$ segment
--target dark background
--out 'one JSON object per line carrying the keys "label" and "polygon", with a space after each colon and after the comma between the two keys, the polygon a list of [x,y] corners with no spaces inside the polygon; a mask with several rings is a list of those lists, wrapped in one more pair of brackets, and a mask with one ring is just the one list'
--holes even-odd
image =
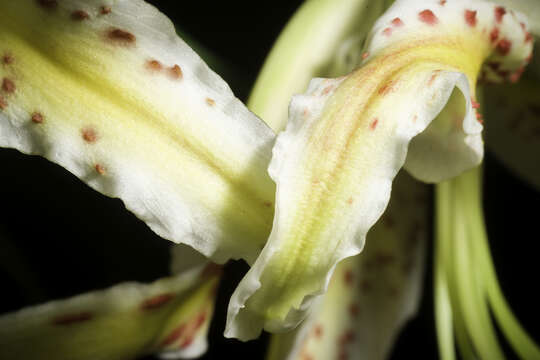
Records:
{"label": "dark background", "polygon": [[[3,290],[0,313],[12,311],[24,306],[110,286],[122,281],[151,281],[168,273],[168,242],[159,238],[125,209],[120,201],[107,198],[95,192],[61,168],[40,158],[24,156],[15,151],[1,149],[0,154],[2,169],[0,176],[0,239],[2,246],[0,257],[0,278]],[[485,162],[485,205],[488,230],[501,285],[516,314],[535,339],[540,339],[540,324],[538,286],[538,258],[537,251],[540,193],[514,177],[488,153]],[[151,1],[170,17],[181,29],[210,50],[227,65],[224,75],[238,97],[245,100],[267,53],[280,30],[301,2],[282,0],[278,1],[226,2],[194,2],[187,6],[185,1]],[[204,359],[218,359],[232,357],[263,359],[268,336],[245,344],[222,337],[228,299],[247,268],[243,263],[237,262],[228,265],[218,296],[218,306],[210,332],[210,349]],[[392,359],[437,358],[433,313],[430,256],[423,300],[419,316],[408,325],[396,345]],[[20,287],[15,277],[32,286]]]}

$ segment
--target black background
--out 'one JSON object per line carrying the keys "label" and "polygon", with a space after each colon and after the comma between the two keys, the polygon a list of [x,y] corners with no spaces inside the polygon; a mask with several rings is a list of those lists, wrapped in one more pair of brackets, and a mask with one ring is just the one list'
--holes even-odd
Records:
{"label": "black background", "polygon": [[[126,280],[151,281],[168,273],[168,242],[159,238],[125,209],[119,200],[106,198],[90,189],[63,169],[40,158],[24,156],[13,150],[1,149],[0,154],[0,237],[4,255],[0,257],[0,274],[3,292],[0,312],[12,311],[24,306],[109,286]],[[540,193],[514,177],[488,153],[485,162],[485,205],[488,228],[493,254],[503,289],[517,316],[536,339],[540,339],[540,325],[538,285],[538,258],[537,251]],[[222,2],[199,1],[186,5],[186,1],[151,1],[170,17],[180,28],[209,49],[230,68],[225,77],[238,97],[245,100],[260,67],[275,38],[301,1],[282,1]],[[227,301],[247,267],[243,262],[229,264],[219,292],[217,309],[210,332],[210,349],[204,359],[219,359],[232,357],[263,359],[268,336],[245,344],[222,337]],[[433,313],[430,256],[425,283],[425,289],[419,316],[409,324],[397,342],[392,359],[437,358]],[[7,268],[15,268],[31,287],[21,288]]]}

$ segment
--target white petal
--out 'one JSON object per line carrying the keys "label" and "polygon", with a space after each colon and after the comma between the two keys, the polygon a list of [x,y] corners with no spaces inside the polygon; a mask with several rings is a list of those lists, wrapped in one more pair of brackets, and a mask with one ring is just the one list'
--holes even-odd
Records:
{"label": "white petal", "polygon": [[182,274],[159,280],[151,284],[124,283],[106,290],[87,293],[65,300],[53,301],[42,305],[31,307],[0,317],[0,359],[31,359],[110,360],[121,360],[158,352],[165,358],[190,358],[202,354],[206,349],[206,336],[210,320],[213,312],[215,288],[219,277],[216,273],[207,273],[205,264],[201,264]]}
{"label": "white petal", "polygon": [[402,172],[397,176],[389,206],[382,218],[367,235],[368,241],[362,254],[347,259],[338,265],[330,283],[328,291],[303,324],[292,333],[274,335],[271,343],[269,360],[367,359],[374,360],[388,358],[393,344],[401,328],[417,311],[421,294],[427,232],[428,210],[427,186],[414,181],[411,177]]}
{"label": "white petal", "polygon": [[[431,126],[416,145],[412,142],[409,167],[415,176],[427,181],[438,181],[478,165],[482,157],[480,133],[482,128],[475,119],[473,105],[475,82],[484,60],[499,61],[501,68],[515,71],[524,65],[533,45],[525,39],[526,27],[522,29],[521,18],[511,12],[499,24],[493,4],[484,2],[475,3],[474,22],[467,16],[470,2],[453,0],[442,7],[438,1],[421,2],[399,1],[374,26],[367,49],[370,54],[361,68],[344,78],[313,80],[306,94],[294,97],[289,110],[290,116],[286,131],[280,134],[274,148],[269,172],[277,184],[276,211],[272,232],[264,249],[233,295],[229,307],[226,336],[247,340],[258,336],[262,329],[275,332],[289,330],[297,326],[306,315],[315,298],[326,291],[327,284],[338,262],[363,250],[365,234],[382,214],[388,202],[393,179],[405,161],[410,140]],[[422,151],[421,147],[436,143],[445,136],[449,139],[440,146],[432,148],[433,154]],[[490,34],[482,29],[487,26],[500,28],[496,43],[491,41]],[[493,71],[487,79],[503,81],[506,77]],[[439,166],[441,160],[448,160],[444,167]]]}
{"label": "white petal", "polygon": [[126,206],[162,237],[189,245],[218,262],[242,257],[252,262],[268,237],[273,213],[274,185],[266,173],[274,136],[271,130],[236,99],[224,81],[209,69],[197,55],[176,35],[172,23],[153,7],[140,0],[24,0],[0,2],[0,118],[0,146],[13,147],[25,153],[42,155],[66,168],[95,189],[109,196],[122,198]]}

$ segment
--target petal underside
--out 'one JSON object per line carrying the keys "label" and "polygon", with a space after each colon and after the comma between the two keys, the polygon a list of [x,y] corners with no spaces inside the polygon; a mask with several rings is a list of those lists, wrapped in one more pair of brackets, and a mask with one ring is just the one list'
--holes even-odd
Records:
{"label": "petal underside", "polygon": [[15,148],[25,153],[41,155],[63,166],[93,188],[109,196],[122,198],[127,207],[162,237],[189,245],[218,262],[233,258],[244,258],[252,262],[265,242],[271,227],[275,186],[266,172],[274,137],[273,132],[235,97],[225,82],[210,69],[176,34],[172,23],[155,8],[141,0],[93,0],[87,1],[23,0],[0,2],[0,146]]}
{"label": "petal underside", "polygon": [[306,320],[292,333],[274,335],[270,348],[269,360],[287,360],[362,359],[381,360],[386,359],[401,328],[416,312],[421,294],[428,219],[428,198],[427,186],[419,183],[402,171],[396,179],[392,199],[382,218],[367,235],[368,241],[361,255],[348,258],[338,265],[333,275],[327,292]]}
{"label": "petal underside", "polygon": [[[452,1],[444,3],[437,1],[398,1],[375,24],[366,48],[368,55],[359,69],[341,79],[313,79],[306,94],[294,97],[290,107],[288,129],[277,138],[269,171],[277,185],[276,210],[272,232],[264,249],[233,295],[230,303],[226,336],[247,340],[256,337],[263,328],[275,332],[293,329],[304,319],[313,301],[325,291],[336,264],[346,258],[357,254],[362,250],[366,233],[382,214],[388,202],[393,179],[407,159],[406,169],[422,181],[437,182],[478,165],[483,156],[482,127],[476,116],[475,85],[479,74],[487,81],[502,81],[525,65],[532,49],[532,44],[526,37],[526,20],[519,14],[510,12],[500,20],[495,5],[485,2]],[[481,67],[486,60],[499,63],[498,72]],[[492,28],[498,28],[497,38],[493,39]]]}

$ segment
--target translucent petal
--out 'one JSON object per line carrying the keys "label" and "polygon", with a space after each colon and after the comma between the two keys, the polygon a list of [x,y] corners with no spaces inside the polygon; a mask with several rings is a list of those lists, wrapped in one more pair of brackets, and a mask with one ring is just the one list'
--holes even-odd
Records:
{"label": "translucent petal", "polygon": [[224,81],[207,67],[203,62],[175,33],[172,23],[153,7],[140,0],[46,0],[0,1],[0,146],[12,147],[29,154],[39,154],[63,166],[95,189],[107,195],[121,198],[125,205],[162,237],[189,245],[218,262],[243,257],[252,262],[270,232],[273,211],[274,185],[266,172],[274,136],[271,130],[236,99]]}
{"label": "translucent petal", "polygon": [[214,305],[214,296],[219,276],[217,272],[208,270],[208,265],[200,264],[181,274],[161,279],[151,284],[123,283],[106,290],[92,292],[64,300],[54,301],[42,305],[31,307],[0,317],[0,359],[41,359],[45,358],[53,360],[67,359],[74,360],[121,360],[158,352],[161,357],[170,359],[195,357],[201,355],[206,349],[206,336]]}
{"label": "translucent petal", "polygon": [[362,254],[345,260],[338,265],[330,283],[328,291],[306,320],[293,334],[289,333],[274,335],[271,343],[269,360],[367,359],[374,360],[387,358],[398,333],[407,320],[416,313],[422,288],[425,249],[427,233],[428,207],[427,187],[415,181],[402,171],[396,179],[391,201],[383,217],[368,234],[368,242]]}
{"label": "translucent petal", "polygon": [[[237,288],[230,302],[226,335],[246,340],[256,337],[263,328],[273,332],[293,329],[302,320],[316,297],[324,292],[337,263],[347,257],[358,254],[362,250],[366,233],[381,215],[387,204],[393,179],[405,162],[410,141],[433,124],[423,136],[422,144],[437,144],[439,138],[449,137],[444,144],[427,152],[411,142],[408,169],[417,177],[425,181],[439,181],[477,165],[482,159],[481,126],[475,117],[475,82],[485,60],[500,62],[500,68],[515,72],[524,65],[532,49],[532,43],[525,40],[521,17],[511,12],[499,24],[494,5],[486,2],[474,3],[475,9],[471,10],[467,1],[454,1],[441,5],[439,1],[398,1],[374,26],[367,49],[369,54],[363,66],[343,79],[313,79],[306,94],[293,97],[287,129],[277,139],[269,172],[277,184],[276,211],[272,233],[260,256]],[[492,81],[503,81],[507,76],[486,70],[485,79]],[[494,42],[486,28],[495,26],[500,30]],[[467,10],[474,12],[473,22]]]}

